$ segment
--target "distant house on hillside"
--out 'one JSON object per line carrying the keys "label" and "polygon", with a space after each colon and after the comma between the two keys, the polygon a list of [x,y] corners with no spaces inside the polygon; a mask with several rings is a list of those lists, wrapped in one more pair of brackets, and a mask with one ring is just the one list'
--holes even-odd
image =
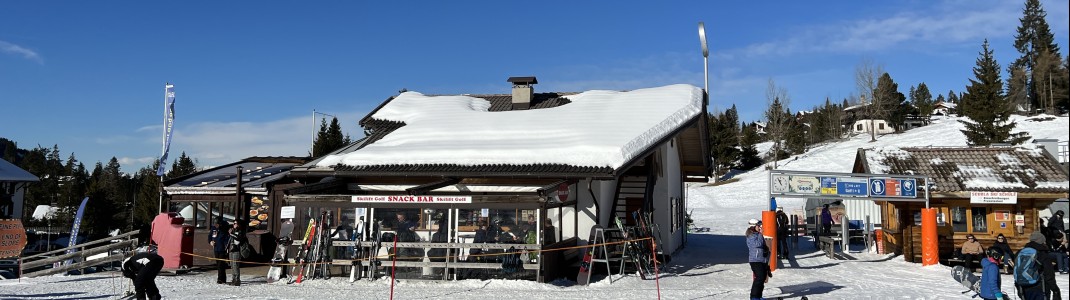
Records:
{"label": "distant house on hillside", "polygon": [[24,202],[23,198],[27,187],[31,183],[40,181],[38,177],[26,171],[3,159],[0,159],[0,219],[22,219],[24,208]]}
{"label": "distant house on hillside", "polygon": [[[358,123],[368,131],[367,137],[319,159],[294,168],[289,175],[309,185],[290,191],[285,200],[299,211],[328,209],[381,225],[384,232],[396,233],[406,261],[397,261],[399,279],[418,275],[423,267],[454,267],[461,276],[497,276],[503,265],[494,256],[476,257],[469,253],[499,253],[508,249],[561,249],[591,243],[592,227],[613,228],[618,218],[626,226],[636,223],[633,212],[651,213],[648,221],[660,228],[658,251],[668,257],[684,246],[686,230],[685,180],[707,181],[711,173],[705,91],[690,85],[676,85],[628,91],[591,91],[580,93],[534,93],[535,77],[511,77],[512,93],[430,96],[408,91],[386,100]],[[523,271],[509,276],[547,281],[576,275],[566,271],[577,259],[559,250],[525,256]],[[441,236],[442,247],[462,256],[442,263],[428,250],[426,263],[420,241],[436,241]],[[301,212],[294,223],[307,223]],[[470,243],[481,243],[483,250],[473,248]],[[483,239],[488,230],[494,238]]]}
{"label": "distant house on hillside", "polygon": [[935,104],[933,110],[932,115],[938,115],[945,116],[957,113],[957,104],[944,101],[942,101]]}
{"label": "distant house on hillside", "polygon": [[[1058,199],[1067,197],[1070,183],[1067,174],[1050,154],[1036,147],[974,148],[900,148],[888,147],[877,149],[858,149],[854,164],[853,173],[927,176],[932,182],[917,182],[918,194],[927,193],[931,196],[929,206],[938,210],[937,217],[939,256],[943,259],[950,258],[968,234],[973,235],[986,247],[990,246],[998,234],[1006,235],[1012,249],[1021,249],[1028,240],[1028,236],[1040,226],[1038,212],[1045,209]],[[907,261],[921,261],[921,209],[927,206],[922,202],[899,202],[877,201],[882,213],[885,249],[902,254]]]}
{"label": "distant house on hillside", "polygon": [[851,131],[856,134],[865,133],[870,133],[876,127],[876,134],[885,134],[894,133],[895,129],[887,123],[887,121],[879,119],[872,120],[870,119],[862,119],[854,122],[851,126]]}
{"label": "distant house on hillside", "polygon": [[767,133],[766,129],[767,127],[766,123],[757,121],[753,123],[755,128],[756,133],[760,134],[758,135],[763,135]]}

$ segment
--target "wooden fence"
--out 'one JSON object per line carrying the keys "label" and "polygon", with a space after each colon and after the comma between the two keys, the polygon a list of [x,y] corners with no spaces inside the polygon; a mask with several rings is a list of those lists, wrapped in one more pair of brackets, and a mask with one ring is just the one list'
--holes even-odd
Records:
{"label": "wooden fence", "polygon": [[[117,261],[124,259],[124,254],[109,254],[113,251],[128,249],[132,249],[138,245],[137,234],[141,231],[136,230],[119,235],[92,241],[65,248],[50,251],[26,257],[20,258],[20,270],[21,276],[30,277],[58,274]],[[75,263],[50,268],[46,266],[72,259]],[[108,254],[102,258],[86,259],[99,254]],[[77,251],[72,253],[65,253],[73,249]],[[112,242],[119,239],[119,242]]]}

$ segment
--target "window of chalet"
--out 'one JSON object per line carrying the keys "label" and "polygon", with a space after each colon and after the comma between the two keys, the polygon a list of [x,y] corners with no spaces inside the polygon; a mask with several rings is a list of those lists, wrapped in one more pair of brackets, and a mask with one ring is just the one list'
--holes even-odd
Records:
{"label": "window of chalet", "polygon": [[966,207],[950,207],[949,210],[950,210],[952,227],[954,232],[966,232],[968,231]]}
{"label": "window of chalet", "polygon": [[978,232],[982,233],[987,232],[987,207],[972,207],[972,226],[973,232]]}
{"label": "window of chalet", "polygon": [[857,124],[856,127],[856,131],[862,131],[863,129],[863,125],[861,124]]}
{"label": "window of chalet", "polygon": [[680,222],[679,217],[679,213],[678,211],[680,207],[678,199],[674,197],[670,197],[670,214],[671,212],[670,220],[671,224],[670,225],[671,232],[676,232],[679,226]]}
{"label": "window of chalet", "polygon": [[885,125],[884,123],[880,123],[879,122],[878,127],[880,130],[884,130],[885,129]]}

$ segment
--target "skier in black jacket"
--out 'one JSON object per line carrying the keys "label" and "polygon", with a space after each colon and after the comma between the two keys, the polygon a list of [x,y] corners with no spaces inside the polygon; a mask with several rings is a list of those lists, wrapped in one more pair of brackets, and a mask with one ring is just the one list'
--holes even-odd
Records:
{"label": "skier in black jacket", "polygon": [[140,252],[130,257],[123,261],[122,268],[123,276],[132,279],[135,290],[135,297],[140,300],[149,299],[161,299],[161,296],[154,280],[162,268],[164,262],[162,257],[152,252]]}

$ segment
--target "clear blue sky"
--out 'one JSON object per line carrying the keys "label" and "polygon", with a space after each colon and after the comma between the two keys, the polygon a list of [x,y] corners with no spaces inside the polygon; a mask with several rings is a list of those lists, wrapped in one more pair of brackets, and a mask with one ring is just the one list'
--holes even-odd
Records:
{"label": "clear blue sky", "polygon": [[[710,47],[711,110],[721,110],[736,104],[744,121],[760,120],[769,79],[788,91],[792,111],[808,110],[828,97],[837,102],[856,93],[854,70],[864,58],[884,67],[905,94],[911,86],[924,81],[934,93],[965,90],[983,40],[988,38],[1002,67],[1019,55],[1011,46],[1024,1],[970,1],[611,1],[420,1],[339,1],[308,3],[272,1],[190,1],[174,2],[116,1],[19,1],[0,4],[0,135],[28,148],[58,144],[65,160],[72,152],[89,167],[117,156],[127,172],[150,164],[160,153],[164,83],[176,84],[176,127],[171,158],[184,151],[203,165],[219,165],[250,156],[307,155],[313,130],[312,110],[339,116],[345,130],[355,139],[363,135],[355,123],[370,110],[402,88],[427,94],[509,93],[509,76],[538,76],[537,91],[582,91],[594,89],[632,89],[682,83],[703,86],[702,63],[696,24],[704,20]],[[1064,58],[1068,51],[1068,3],[1045,0],[1043,6]]]}

